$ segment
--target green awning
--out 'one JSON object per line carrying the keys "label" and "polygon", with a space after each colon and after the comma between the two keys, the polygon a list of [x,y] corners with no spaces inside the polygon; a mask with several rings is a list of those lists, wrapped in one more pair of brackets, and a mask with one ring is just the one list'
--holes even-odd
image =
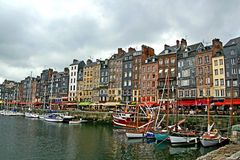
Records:
{"label": "green awning", "polygon": [[93,102],[81,102],[80,101],[79,106],[88,106]]}
{"label": "green awning", "polygon": [[236,131],[240,132],[240,125],[233,125],[232,127],[232,131]]}

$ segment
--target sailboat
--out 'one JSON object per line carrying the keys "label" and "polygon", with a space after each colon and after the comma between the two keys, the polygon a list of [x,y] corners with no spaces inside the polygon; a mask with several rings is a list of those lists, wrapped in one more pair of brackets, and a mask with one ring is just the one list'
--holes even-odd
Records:
{"label": "sailboat", "polygon": [[127,139],[128,138],[144,138],[146,135],[146,128],[150,127],[148,126],[150,125],[155,121],[150,118],[147,123],[142,124],[144,125],[139,126],[139,108],[142,106],[138,105],[137,104],[136,118],[137,116],[136,120],[136,124],[135,128],[131,129],[128,129],[126,132]]}
{"label": "sailboat", "polygon": [[27,99],[30,104],[28,105],[30,105],[28,109],[28,112],[25,112],[25,117],[30,118],[39,118],[39,115],[35,113],[32,113],[32,94],[31,90],[32,86],[32,71],[31,74],[29,82],[29,89],[27,93]]}
{"label": "sailboat", "polygon": [[207,132],[206,132],[200,137],[200,141],[203,146],[206,147],[214,146],[220,143],[221,143],[222,136],[220,134],[217,129],[212,129],[214,125],[214,122],[211,126],[210,123],[210,109],[209,100],[208,98],[208,103],[207,107],[208,113],[208,123]]}

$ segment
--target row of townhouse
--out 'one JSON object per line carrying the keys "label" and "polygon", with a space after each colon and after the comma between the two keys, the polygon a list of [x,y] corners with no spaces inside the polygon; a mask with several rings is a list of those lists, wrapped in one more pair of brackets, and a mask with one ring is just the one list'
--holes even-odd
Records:
{"label": "row of townhouse", "polygon": [[[216,100],[227,97],[239,97],[240,92],[239,85],[239,77],[240,73],[239,64],[240,60],[239,57],[240,52],[239,48],[240,44],[239,38],[231,39],[224,47],[219,39],[213,39],[211,45],[205,46],[201,42],[189,45],[185,39],[177,40],[174,46],[165,45],[163,51],[156,55],[153,48],[143,45],[141,50],[136,50],[130,47],[127,52],[119,48],[117,53],[112,55],[110,58],[103,61],[99,60],[95,62],[88,60],[87,64],[83,67],[83,79],[76,82],[77,88],[75,91],[76,96],[72,100],[97,103],[106,102],[142,102],[153,101],[157,102],[170,100],[171,101],[178,100],[186,103],[190,100],[195,100],[194,103],[206,103],[207,97]],[[74,68],[71,63],[70,70]],[[74,90],[69,89],[69,93]]]}
{"label": "row of townhouse", "polygon": [[156,102],[163,101],[173,101],[177,99],[184,105],[195,103],[206,103],[207,98],[218,100],[224,98],[239,97],[240,91],[240,37],[229,40],[224,46],[219,39],[212,39],[212,45],[204,46],[201,42],[189,45],[185,39],[177,40],[174,46],[165,45],[163,51],[156,55],[153,48],[145,45],[141,45],[141,50],[137,50],[131,47],[126,51],[120,48],[109,59],[92,61],[90,59],[85,62],[74,59],[72,64],[65,68],[63,72],[58,72],[51,69],[43,70],[40,76],[35,77],[29,76],[20,82],[5,80],[0,86],[0,99],[9,102],[33,103],[43,105],[55,104],[70,101],[102,103],[107,102],[143,102],[152,101]]}

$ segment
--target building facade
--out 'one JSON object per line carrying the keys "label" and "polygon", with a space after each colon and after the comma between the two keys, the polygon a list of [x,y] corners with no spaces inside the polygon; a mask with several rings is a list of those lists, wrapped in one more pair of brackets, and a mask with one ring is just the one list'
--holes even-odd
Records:
{"label": "building facade", "polygon": [[173,46],[164,45],[164,49],[158,56],[158,65],[159,63],[158,72],[158,95],[157,93],[158,99],[159,101],[163,101],[164,102],[169,100],[170,101],[174,101],[176,98],[176,91],[177,89],[176,84],[177,84],[176,80],[177,74],[176,67],[177,61],[176,54],[178,47],[177,45]]}
{"label": "building facade", "polygon": [[100,89],[99,96],[99,101],[100,103],[104,103],[108,101],[108,90],[109,76],[108,72],[109,68],[108,66],[109,61],[107,58],[106,60],[101,62],[100,75],[100,80],[99,91]]}
{"label": "building facade", "polygon": [[126,52],[123,56],[122,65],[122,100],[124,103],[128,103],[132,101],[132,89],[133,91],[132,84],[132,75],[133,59],[133,52],[135,52],[135,49],[133,48],[129,48],[127,54]]}
{"label": "building facade", "polygon": [[231,97],[239,97],[240,95],[240,57],[240,37],[229,40],[225,45],[224,48],[224,54],[225,60],[224,58],[225,64],[225,68],[226,86],[226,97],[230,98]]}
{"label": "building facade", "polygon": [[[215,64],[212,64],[212,57],[215,57],[217,52],[221,51],[222,49],[222,42],[218,39],[213,39],[212,41],[212,45],[210,46],[206,46],[199,51],[196,56],[196,70],[197,90],[197,98],[203,98],[208,99],[206,98],[214,97],[215,93],[215,91],[219,91],[218,90],[217,88],[214,92],[214,88],[215,88],[219,86],[218,79],[217,75],[218,77],[218,68],[215,67]],[[215,80],[213,77],[213,76],[215,76]],[[220,95],[218,94],[217,94],[218,96]],[[214,65],[214,70],[213,68]]]}
{"label": "building facade", "polygon": [[196,99],[197,94],[196,91],[197,88],[196,85],[195,59],[197,52],[198,52],[203,48],[203,44],[202,43],[198,43],[191,45],[187,46],[187,41],[184,39],[182,39],[179,45],[180,45],[178,50],[177,53],[177,60],[178,64],[177,67],[178,77],[177,75],[178,83],[178,100],[192,99]]}
{"label": "building facade", "polygon": [[144,64],[142,64],[141,77],[140,79],[141,83],[141,101],[144,102],[157,102],[157,91],[158,73],[158,58],[155,56],[153,56],[146,59]]}
{"label": "building facade", "polygon": [[109,81],[108,90],[109,102],[121,102],[122,100],[122,60],[123,56],[126,52],[120,48],[118,49],[118,53],[113,55],[109,60]]}

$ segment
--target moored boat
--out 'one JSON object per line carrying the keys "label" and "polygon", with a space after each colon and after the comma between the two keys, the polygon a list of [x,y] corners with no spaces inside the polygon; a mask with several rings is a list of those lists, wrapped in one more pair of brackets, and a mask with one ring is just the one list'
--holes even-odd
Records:
{"label": "moored boat", "polygon": [[206,147],[214,146],[220,143],[221,143],[221,141],[222,137],[216,129],[214,129],[214,130],[210,132],[206,132],[200,137],[200,141],[203,146]]}
{"label": "moored boat", "polygon": [[181,131],[177,132],[172,132],[170,136],[169,137],[171,144],[172,145],[182,145],[197,144],[199,139],[199,138],[198,134],[194,131]]}
{"label": "moored boat", "polygon": [[55,122],[58,123],[63,122],[63,118],[62,117],[58,115],[53,114],[48,116],[45,118],[45,121],[51,122]]}
{"label": "moored boat", "polygon": [[25,112],[25,117],[30,118],[39,118],[39,115],[34,113]]}

